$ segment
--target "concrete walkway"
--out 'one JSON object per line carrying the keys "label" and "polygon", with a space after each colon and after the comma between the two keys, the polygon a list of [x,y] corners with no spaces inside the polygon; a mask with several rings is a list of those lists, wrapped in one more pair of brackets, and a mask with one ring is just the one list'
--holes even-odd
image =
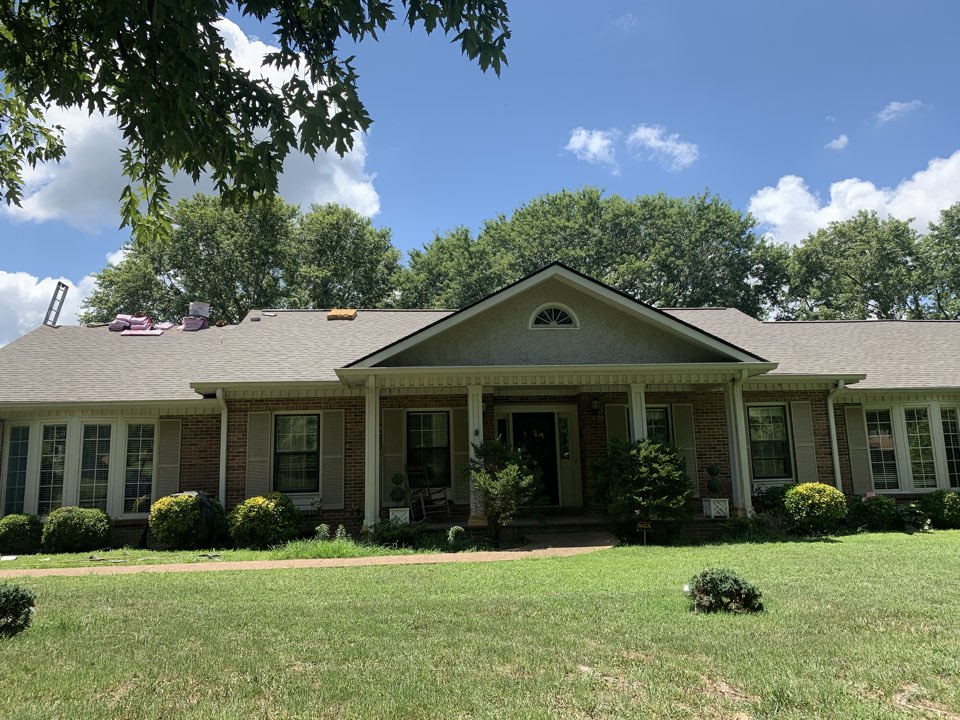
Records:
{"label": "concrete walkway", "polygon": [[253,570],[342,568],[388,565],[413,565],[490,562],[546,558],[559,558],[579,555],[613,547],[618,543],[609,533],[558,534],[529,535],[530,544],[514,550],[383,556],[356,558],[240,561],[119,566],[121,565],[100,565],[86,567],[0,570],[0,578],[65,576],[120,575],[147,573],[240,571]]}

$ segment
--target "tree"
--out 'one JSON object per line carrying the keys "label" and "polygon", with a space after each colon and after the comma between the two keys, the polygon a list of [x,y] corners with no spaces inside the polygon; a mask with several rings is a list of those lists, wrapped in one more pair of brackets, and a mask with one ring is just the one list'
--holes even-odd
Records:
{"label": "tree", "polygon": [[[360,99],[353,56],[343,57],[339,44],[375,39],[396,19],[396,0],[342,0],[277,2],[269,0],[96,0],[22,0],[0,3],[0,73],[5,83],[0,105],[0,191],[8,203],[20,200],[25,167],[64,157],[61,128],[47,124],[44,113],[52,106],[78,107],[115,116],[126,143],[122,158],[129,183],[121,198],[123,222],[133,224],[136,235],[168,232],[168,171],[184,173],[195,180],[209,173],[217,190],[234,208],[262,194],[273,195],[284,159],[293,148],[311,155],[333,147],[341,156],[351,148],[355,132],[366,131],[372,121]],[[465,56],[500,75],[509,33],[506,0],[400,0],[405,25],[451,34]],[[259,21],[271,21],[279,48],[265,59],[272,70],[286,78],[279,85],[237,66],[215,23],[230,10]]]}
{"label": "tree", "polygon": [[289,305],[293,307],[329,308],[334,307],[381,307],[393,303],[396,276],[399,271],[400,252],[391,244],[391,230],[374,228],[370,220],[348,208],[332,204],[314,205],[308,214],[299,218],[294,232],[291,259],[286,275]]}
{"label": "tree", "polygon": [[807,237],[791,254],[789,268],[789,285],[780,306],[782,316],[798,319],[875,319],[922,318],[924,314],[924,293],[917,234],[907,222],[893,218],[882,219],[873,211],[862,211],[847,221],[835,222]]}
{"label": "tree", "polygon": [[133,238],[125,247],[125,258],[95,275],[96,286],[87,300],[83,322],[105,322],[122,312],[147,312],[155,320],[177,320],[186,313],[190,300],[200,300],[211,303],[211,320],[237,324],[252,308],[282,307],[381,306],[390,302],[399,253],[390,243],[388,230],[375,230],[367,219],[350,209],[332,205],[314,206],[306,216],[279,199],[256,204],[242,213],[222,206],[217,198],[201,195],[179,202],[173,209],[174,230],[162,238]]}
{"label": "tree", "polygon": [[920,250],[922,261],[922,270],[927,283],[927,297],[929,304],[929,315],[941,319],[960,319],[960,202],[940,212],[940,222],[930,224],[928,234],[921,239]]}
{"label": "tree", "polygon": [[463,228],[439,237],[421,250],[411,254],[410,265],[401,282],[403,304],[460,307],[556,260],[606,282],[640,300],[662,306],[730,306],[761,317],[784,282],[786,251],[754,233],[754,220],[708,192],[687,198],[673,198],[662,194],[641,196],[629,201],[617,195],[604,197],[601,189],[591,187],[541,196],[519,207],[510,217],[503,215],[485,222],[476,240]]}

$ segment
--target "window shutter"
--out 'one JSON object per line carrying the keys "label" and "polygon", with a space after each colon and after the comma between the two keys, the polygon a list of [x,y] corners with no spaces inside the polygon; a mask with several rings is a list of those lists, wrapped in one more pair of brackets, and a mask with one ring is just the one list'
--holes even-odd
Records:
{"label": "window shutter", "polygon": [[381,504],[393,506],[402,505],[407,501],[396,503],[391,499],[392,481],[393,476],[398,473],[406,477],[404,463],[404,448],[405,444],[404,423],[404,409],[385,409],[382,411],[381,448],[382,478]]}
{"label": "window shutter", "polygon": [[457,408],[452,411],[452,429],[453,463],[452,473],[453,497],[454,502],[458,504],[469,504],[470,496],[469,479],[465,471],[469,458],[470,439],[469,435],[468,410],[464,408]]}
{"label": "window shutter", "polygon": [[864,415],[862,406],[846,405],[844,409],[850,462],[854,493],[858,495],[865,495],[873,490],[870,461],[870,456]]}
{"label": "window shutter", "polygon": [[671,407],[673,418],[673,428],[674,444],[684,459],[686,472],[695,496],[700,494],[696,449],[693,408],[692,404],[675,404]]}
{"label": "window shutter", "polygon": [[794,452],[796,459],[796,479],[798,483],[817,482],[818,477],[811,406],[810,401],[795,401],[790,403]]}
{"label": "window shutter", "polygon": [[345,500],[344,442],[345,428],[345,412],[340,410],[323,411],[322,420],[321,507],[325,510],[332,509],[336,510],[344,508]]}
{"label": "window shutter", "polygon": [[270,464],[271,432],[271,412],[249,412],[247,420],[246,477],[246,498],[261,496],[269,493],[271,485],[269,473]]}
{"label": "window shutter", "polygon": [[162,419],[158,421],[157,436],[157,472],[154,493],[155,499],[179,492],[180,461],[181,449],[181,421],[177,419]]}
{"label": "window shutter", "polygon": [[629,441],[628,409],[626,405],[617,405],[607,404],[604,409],[605,415],[607,442],[614,440]]}

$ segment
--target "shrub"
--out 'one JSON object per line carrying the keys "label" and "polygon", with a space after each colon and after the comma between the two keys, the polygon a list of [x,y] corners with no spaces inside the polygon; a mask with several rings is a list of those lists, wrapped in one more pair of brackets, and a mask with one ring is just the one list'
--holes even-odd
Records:
{"label": "shrub", "polygon": [[522,453],[511,449],[502,441],[497,439],[474,445],[474,457],[470,459],[469,470],[473,485],[479,494],[493,543],[499,546],[501,529],[510,522],[518,508],[531,501],[535,490],[535,479],[534,474]]}
{"label": "shrub", "polygon": [[960,493],[947,490],[939,490],[924,495],[920,502],[920,507],[929,517],[932,527],[939,529],[955,529],[960,528]]}
{"label": "shrub", "polygon": [[692,489],[686,474],[683,459],[673,447],[649,440],[642,440],[634,442],[612,442],[604,459],[593,467],[600,497],[606,502],[609,515],[616,520],[632,523],[638,520],[673,519],[689,517],[692,511],[690,500]]}
{"label": "shrub", "polygon": [[840,521],[846,516],[847,510],[846,500],[842,492],[834,487],[821,483],[804,483],[792,487],[787,491],[784,502],[788,515],[798,530],[807,534],[826,534],[836,529]]}
{"label": "shrub", "polygon": [[222,542],[225,531],[225,513],[219,501],[202,493],[192,492],[185,492],[159,498],[150,509],[149,522],[150,529],[157,541],[174,549],[191,549],[212,547]]}
{"label": "shrub", "polygon": [[69,552],[85,552],[103,548],[109,545],[111,526],[111,519],[104,511],[94,508],[62,507],[51,512],[45,522],[42,534],[42,545],[45,550],[56,553]]}
{"label": "shrub", "polygon": [[290,498],[281,493],[274,492],[266,495],[250,498],[239,504],[230,514],[228,518],[229,533],[237,546],[246,548],[259,549],[280,545],[299,536],[303,516]]}
{"label": "shrub", "polygon": [[453,548],[458,547],[463,541],[465,537],[465,529],[460,526],[452,526],[447,532],[447,544]]}
{"label": "shrub", "polygon": [[13,636],[25,630],[31,622],[35,611],[35,594],[31,590],[15,584],[5,584],[0,584],[0,636]]}
{"label": "shrub", "polygon": [[931,524],[931,520],[918,503],[913,502],[904,504],[898,504],[896,509],[899,528],[908,533],[921,532],[926,532],[930,530]]}
{"label": "shrub", "polygon": [[331,536],[330,528],[328,524],[322,523],[315,527],[315,539],[319,541],[326,541],[330,540]]}
{"label": "shrub", "polygon": [[350,538],[348,534],[344,525],[339,524],[336,529],[334,535],[334,540],[338,541],[349,540]]}
{"label": "shrub", "polygon": [[374,525],[367,531],[366,542],[372,545],[417,549],[425,544],[429,531],[424,523],[408,523],[395,520],[382,520]]}
{"label": "shrub", "polygon": [[12,554],[16,555],[37,552],[41,546],[43,524],[38,517],[24,514],[11,514],[0,519],[0,554]]}
{"label": "shrub", "polygon": [[738,613],[763,612],[762,593],[756,586],[741,577],[733,570],[722,568],[709,568],[694,576],[683,590],[690,597],[693,612],[718,612],[722,611]]}
{"label": "shrub", "polygon": [[893,529],[897,524],[897,504],[891,497],[869,493],[862,498],[850,498],[848,513],[848,523],[854,527],[865,527],[872,531],[880,531]]}
{"label": "shrub", "polygon": [[765,513],[776,513],[785,512],[785,500],[787,492],[795,485],[790,484],[784,485],[761,486],[757,488],[752,498],[752,503],[755,511]]}

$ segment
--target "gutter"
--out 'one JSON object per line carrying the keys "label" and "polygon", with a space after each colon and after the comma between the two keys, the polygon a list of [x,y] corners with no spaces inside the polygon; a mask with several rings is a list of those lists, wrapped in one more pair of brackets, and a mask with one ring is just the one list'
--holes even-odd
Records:
{"label": "gutter", "polygon": [[839,379],[833,389],[828,393],[826,402],[828,418],[828,422],[835,484],[836,488],[842,492],[842,483],[839,459],[834,406],[834,396],[846,388],[844,379]]}
{"label": "gutter", "polygon": [[219,467],[219,500],[224,509],[226,506],[226,477],[227,455],[227,435],[228,409],[223,388],[216,389],[216,398],[219,403],[221,409],[220,422],[220,444]]}

